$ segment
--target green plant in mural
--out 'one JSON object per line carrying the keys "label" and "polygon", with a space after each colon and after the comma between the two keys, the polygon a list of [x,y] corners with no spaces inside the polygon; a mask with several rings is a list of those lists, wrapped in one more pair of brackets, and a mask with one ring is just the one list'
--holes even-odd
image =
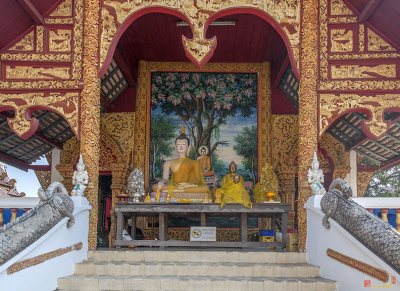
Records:
{"label": "green plant in mural", "polygon": [[186,125],[189,130],[188,134],[192,137],[196,153],[200,145],[205,145],[209,147],[211,156],[219,145],[227,144],[227,141],[223,141],[219,140],[219,132],[220,126],[226,123],[227,117],[239,114],[244,117],[248,117],[257,111],[257,74],[253,73],[193,73],[171,72],[152,72],[151,97],[151,105],[153,110],[159,107],[163,113],[169,115],[173,114],[178,116],[187,123]]}
{"label": "green plant in mural", "polygon": [[234,137],[235,144],[233,148],[240,157],[244,158],[242,163],[245,169],[251,173],[251,178],[254,184],[257,183],[257,178],[258,156],[258,146],[257,141],[258,143],[257,126],[253,126],[249,127],[244,127],[241,133]]}
{"label": "green plant in mural", "polygon": [[159,115],[152,116],[151,120],[150,143],[150,160],[151,164],[150,167],[151,177],[151,181],[154,181],[156,178],[156,171],[160,176],[163,162],[163,158],[171,155],[174,149],[174,145],[173,138],[175,137],[179,127],[173,119],[173,118],[158,114]]}

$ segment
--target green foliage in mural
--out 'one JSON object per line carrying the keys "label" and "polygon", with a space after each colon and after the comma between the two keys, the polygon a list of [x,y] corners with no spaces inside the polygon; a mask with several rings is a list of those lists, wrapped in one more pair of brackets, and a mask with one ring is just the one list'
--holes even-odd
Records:
{"label": "green foliage in mural", "polygon": [[257,141],[258,143],[257,126],[252,126],[250,127],[244,127],[242,132],[234,137],[235,145],[233,147],[237,154],[243,158],[243,165],[246,170],[248,170],[251,175],[251,179],[255,185],[257,183],[258,155],[258,146]]}

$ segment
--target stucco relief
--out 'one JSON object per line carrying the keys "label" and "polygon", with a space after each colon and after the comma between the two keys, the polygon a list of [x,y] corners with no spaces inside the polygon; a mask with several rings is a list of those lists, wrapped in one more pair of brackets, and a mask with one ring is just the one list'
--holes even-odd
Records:
{"label": "stucco relief", "polygon": [[219,11],[234,8],[250,8],[262,10],[268,14],[278,22],[288,37],[294,56],[296,62],[298,65],[299,55],[300,4],[298,0],[253,0],[249,1],[245,4],[239,0],[233,0],[225,1],[221,0],[201,1],[197,1],[194,6],[192,2],[173,0],[151,0],[137,1],[125,0],[115,1],[105,0],[101,12],[101,38],[100,61],[100,68],[104,63],[113,39],[117,31],[121,26],[123,22],[140,9],[154,7],[163,7],[175,10],[182,14],[192,24],[193,32],[193,39],[188,39],[183,36],[182,39],[186,53],[189,59],[201,67],[204,65],[211,56],[216,46],[217,38],[206,39],[205,34],[205,28],[208,19]]}

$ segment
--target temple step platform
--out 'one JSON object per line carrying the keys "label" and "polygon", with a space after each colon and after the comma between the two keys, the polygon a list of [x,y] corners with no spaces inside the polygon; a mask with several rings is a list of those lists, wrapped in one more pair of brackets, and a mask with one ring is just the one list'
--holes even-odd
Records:
{"label": "temple step platform", "polygon": [[246,250],[214,250],[150,249],[146,250],[140,249],[100,250],[88,253],[88,261],[75,265],[75,272],[73,276],[58,279],[58,290],[62,291],[83,290],[227,290],[294,290],[298,291],[327,290],[336,290],[336,283],[319,277],[319,268],[306,263],[306,254],[294,252],[273,252]]}

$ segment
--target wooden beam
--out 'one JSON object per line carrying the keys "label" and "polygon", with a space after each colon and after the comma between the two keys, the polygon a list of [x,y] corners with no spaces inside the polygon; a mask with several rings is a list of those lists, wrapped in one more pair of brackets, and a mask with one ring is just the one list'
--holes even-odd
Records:
{"label": "wooden beam", "polygon": [[366,22],[371,15],[374,11],[381,1],[382,0],[369,0],[369,1],[362,10],[357,18],[358,23],[362,23]]}
{"label": "wooden beam", "polygon": [[117,47],[114,54],[114,59],[124,76],[130,87],[136,88],[136,81],[130,69],[129,67],[128,69],[127,63],[125,58],[118,47]]}
{"label": "wooden beam", "polygon": [[32,3],[30,0],[18,0],[18,2],[20,5],[24,10],[32,19],[37,25],[43,25],[45,24],[43,16],[40,13]]}
{"label": "wooden beam", "polygon": [[7,164],[17,168],[21,170],[28,171],[29,166],[30,165],[20,160],[13,157],[0,152],[0,160],[6,163]]}
{"label": "wooden beam", "polygon": [[51,171],[51,166],[49,165],[30,165],[27,167],[31,170],[38,171]]}
{"label": "wooden beam", "polygon": [[35,133],[33,136],[37,138],[43,142],[53,147],[60,149],[62,149],[62,145],[55,141],[53,141],[44,136],[42,133]]}
{"label": "wooden beam", "polygon": [[278,88],[280,82],[289,64],[289,58],[287,54],[280,69],[273,83],[272,84],[272,88]]}

